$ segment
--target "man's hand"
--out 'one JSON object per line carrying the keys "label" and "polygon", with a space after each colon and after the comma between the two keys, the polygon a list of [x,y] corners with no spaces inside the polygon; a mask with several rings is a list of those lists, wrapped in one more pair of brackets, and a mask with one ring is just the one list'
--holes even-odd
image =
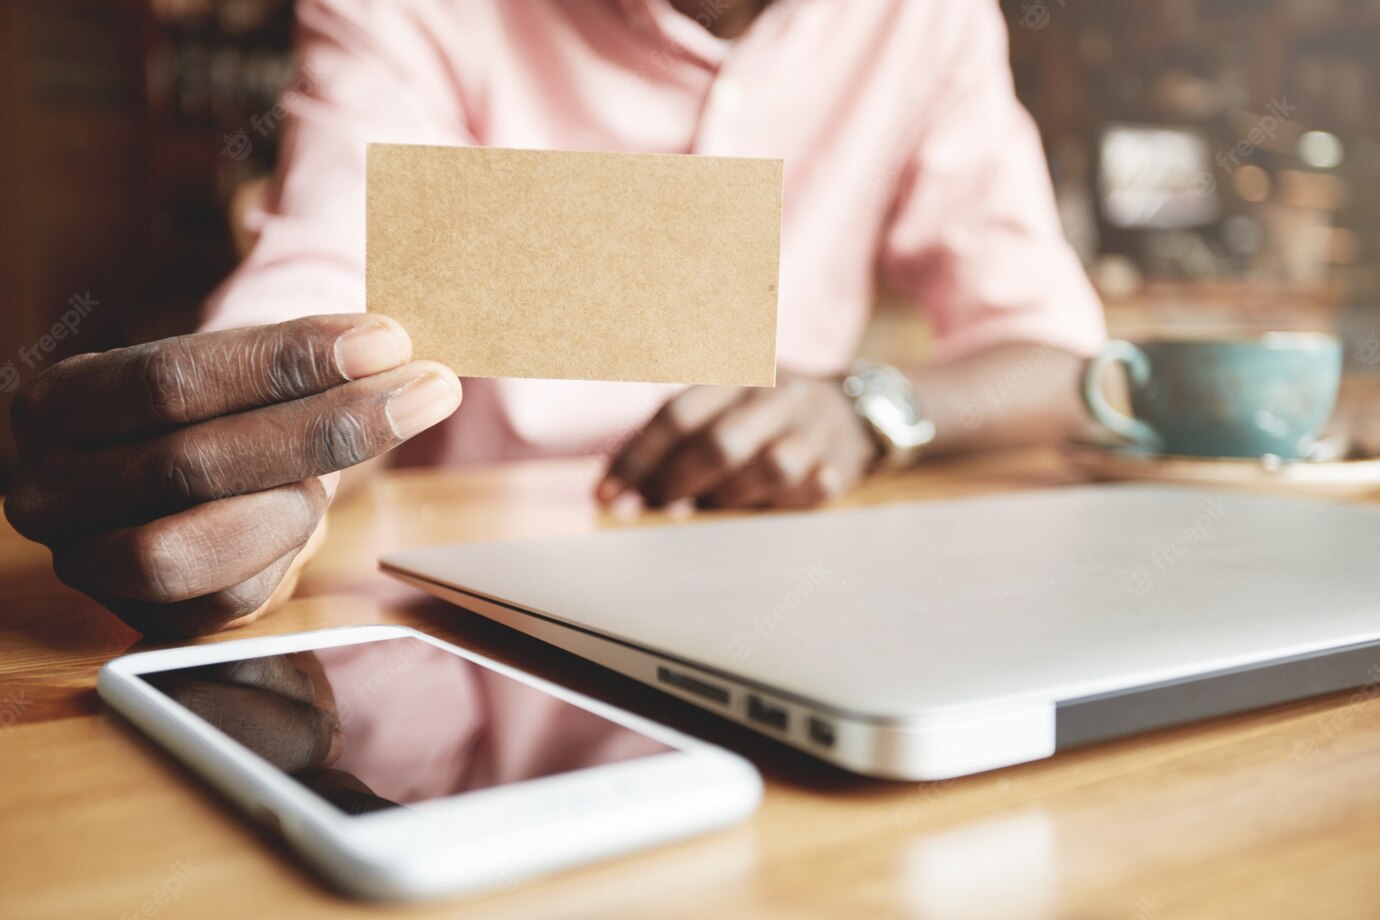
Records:
{"label": "man's hand", "polygon": [[146,679],[175,701],[352,815],[394,807],[394,803],[379,797],[355,775],[331,768],[346,750],[346,733],[338,713],[333,689],[318,657],[311,651],[257,658],[149,675]]}
{"label": "man's hand", "polygon": [[17,531],[52,548],[56,572],[63,581],[95,598],[136,629],[149,634],[188,635],[210,631],[257,613],[271,600],[321,521],[334,486],[334,474],[388,450],[453,413],[462,398],[455,374],[437,363],[409,362],[412,344],[398,323],[376,315],[315,316],[274,326],[186,336],[62,361],[35,379],[17,397],[12,421],[21,456],[4,510]]}
{"label": "man's hand", "polygon": [[344,751],[344,733],[335,708],[333,692],[313,652],[276,655],[149,675],[149,681],[175,701],[287,773],[294,774],[330,767]]}
{"label": "man's hand", "polygon": [[690,497],[705,505],[723,507],[803,507],[826,501],[858,483],[878,448],[835,379],[794,378],[780,381],[776,388],[693,387],[671,399],[614,459],[596,494],[601,501],[610,501],[627,490],[637,491],[650,506]]}

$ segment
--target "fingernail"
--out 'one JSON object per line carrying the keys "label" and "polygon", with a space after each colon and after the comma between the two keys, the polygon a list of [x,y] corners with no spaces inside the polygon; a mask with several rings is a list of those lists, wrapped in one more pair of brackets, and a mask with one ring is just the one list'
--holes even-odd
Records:
{"label": "fingernail", "polygon": [[837,468],[830,464],[825,464],[819,472],[819,483],[826,496],[834,496],[841,492],[843,487],[843,480],[842,475]]}
{"label": "fingernail", "polygon": [[602,502],[608,502],[615,498],[624,490],[625,486],[623,482],[618,477],[610,475],[605,478],[598,486],[596,492],[596,498]]}
{"label": "fingernail", "polygon": [[346,377],[353,380],[379,373],[403,365],[410,356],[410,346],[399,328],[390,323],[376,319],[356,327],[343,335],[336,341],[335,350],[338,367]]}
{"label": "fingernail", "polygon": [[434,425],[451,415],[461,402],[461,388],[458,380],[455,376],[430,373],[402,387],[390,398],[386,410],[391,426],[398,438],[409,438]]}
{"label": "fingernail", "polygon": [[333,472],[318,477],[327,495],[328,502],[333,501],[338,489],[340,478],[340,472]]}

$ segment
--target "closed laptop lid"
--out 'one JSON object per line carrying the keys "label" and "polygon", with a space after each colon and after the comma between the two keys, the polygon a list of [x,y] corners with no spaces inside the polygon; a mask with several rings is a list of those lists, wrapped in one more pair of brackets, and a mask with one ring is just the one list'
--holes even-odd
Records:
{"label": "closed laptop lid", "polygon": [[387,556],[383,566],[673,658],[861,716],[906,721],[985,707],[1071,700],[1380,639],[1380,508],[1146,485],[1077,487],[865,508],[754,516],[668,527],[626,529],[573,537],[427,548]]}

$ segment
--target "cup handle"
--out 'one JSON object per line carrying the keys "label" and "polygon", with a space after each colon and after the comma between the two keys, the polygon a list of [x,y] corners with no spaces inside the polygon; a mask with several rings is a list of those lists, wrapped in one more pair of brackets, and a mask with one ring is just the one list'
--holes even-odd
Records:
{"label": "cup handle", "polygon": [[1139,348],[1128,341],[1114,340],[1106,345],[1100,354],[1089,363],[1084,372],[1082,394],[1087,409],[1096,421],[1114,433],[1141,447],[1156,452],[1164,452],[1163,438],[1147,423],[1127,415],[1114,408],[1107,400],[1101,388],[1101,380],[1106,367],[1117,362],[1124,365],[1133,384],[1144,387],[1150,379],[1151,367],[1149,357]]}

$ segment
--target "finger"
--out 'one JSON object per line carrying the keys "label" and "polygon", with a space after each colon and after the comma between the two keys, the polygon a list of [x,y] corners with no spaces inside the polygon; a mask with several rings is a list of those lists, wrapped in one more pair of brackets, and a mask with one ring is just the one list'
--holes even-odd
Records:
{"label": "finger", "polygon": [[298,399],[403,365],[411,356],[411,340],[399,324],[381,315],[318,315],[275,325],[191,335],[65,360],[38,377],[16,401],[16,427],[56,437],[86,444],[195,423],[227,414]]}
{"label": "finger", "polygon": [[235,684],[262,689],[294,700],[300,703],[315,705],[315,691],[312,679],[294,666],[286,655],[272,655],[202,666],[178,673],[201,680]]}
{"label": "finger", "polygon": [[770,503],[773,507],[784,508],[810,508],[831,500],[844,492],[844,478],[832,464],[826,462],[818,465],[797,486],[785,490],[773,497]]}
{"label": "finger", "polygon": [[657,467],[682,439],[697,431],[731,406],[745,398],[746,392],[743,388],[698,386],[687,390],[668,401],[645,427],[614,458],[603,480],[596,489],[596,497],[607,503],[629,488],[636,486]]}
{"label": "finger", "polygon": [[294,550],[276,560],[264,570],[237,584],[213,593],[174,604],[163,604],[108,596],[92,595],[126,623],[149,639],[164,640],[179,639],[211,633],[259,612],[274,597],[276,590],[291,570],[298,551]]}
{"label": "finger", "polygon": [[649,502],[659,504],[703,495],[723,484],[770,444],[784,434],[796,420],[796,400],[783,391],[770,390],[757,393],[724,412],[697,433],[684,440],[656,471],[645,478],[639,487]]}
{"label": "finger", "polygon": [[164,680],[161,688],[173,699],[266,760],[288,773],[318,768],[338,757],[342,739],[340,726],[328,712],[261,688],[177,676]]}
{"label": "finger", "polygon": [[[293,597],[304,568],[316,554],[324,542],[329,519],[323,516],[316,529],[303,548],[290,555],[290,563],[265,601],[250,612],[222,624],[219,628],[238,628],[252,624],[280,607]],[[334,713],[335,708],[332,696],[328,709]],[[316,689],[319,695],[324,687],[318,683]],[[300,662],[294,661],[299,670],[304,670]],[[315,704],[322,706],[322,700],[318,697]]]}
{"label": "finger", "polygon": [[709,495],[707,503],[720,507],[752,507],[774,504],[778,496],[788,494],[803,482],[819,462],[819,452],[815,445],[799,434],[792,434],[778,440],[763,451],[739,473]]}
{"label": "finger", "polygon": [[11,521],[20,532],[42,542],[64,541],[73,535],[144,523],[200,503],[276,487],[348,468],[386,451],[453,413],[462,398],[459,381],[449,369],[429,361],[417,362],[309,397],[216,419],[177,430],[136,445],[112,446],[86,452],[60,452],[42,465],[17,475],[5,507]]}
{"label": "finger", "polygon": [[338,712],[334,696],[334,691],[320,658],[312,651],[291,653],[286,658],[297,671],[306,677],[313,690],[312,700],[313,704],[334,714]]}
{"label": "finger", "polygon": [[316,479],[203,504],[140,526],[111,531],[76,545],[60,546],[54,550],[54,569],[61,581],[86,593],[163,604],[175,603],[206,595],[239,583],[261,571],[288,552],[304,545],[315,529],[327,503],[326,490]]}
{"label": "finger", "polygon": [[205,671],[208,678],[244,686],[258,688],[304,704],[315,705],[316,691],[311,677],[293,665],[287,656],[280,655],[271,655],[208,666]]}
{"label": "finger", "polygon": [[351,816],[397,807],[398,803],[380,797],[354,775],[337,770],[319,770],[297,778],[305,785]]}

